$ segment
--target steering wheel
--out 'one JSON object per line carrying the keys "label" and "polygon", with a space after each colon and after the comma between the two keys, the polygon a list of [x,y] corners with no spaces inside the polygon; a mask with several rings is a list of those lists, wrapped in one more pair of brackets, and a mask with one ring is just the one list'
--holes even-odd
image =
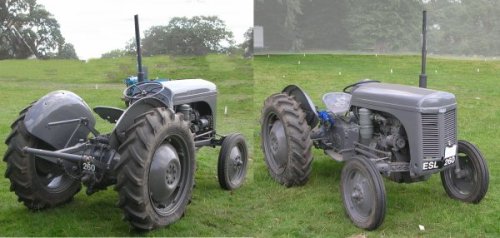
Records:
{"label": "steering wheel", "polygon": [[138,83],[130,86],[125,89],[123,93],[124,97],[127,101],[131,103],[142,98],[147,97],[153,97],[161,93],[165,90],[165,88],[160,82],[150,81],[148,82]]}
{"label": "steering wheel", "polygon": [[347,90],[349,89],[356,86],[367,83],[380,83],[380,81],[378,80],[362,80],[364,81],[360,81],[353,84],[351,84],[345,87],[343,90],[344,93],[349,93],[350,95],[351,91],[352,90]]}

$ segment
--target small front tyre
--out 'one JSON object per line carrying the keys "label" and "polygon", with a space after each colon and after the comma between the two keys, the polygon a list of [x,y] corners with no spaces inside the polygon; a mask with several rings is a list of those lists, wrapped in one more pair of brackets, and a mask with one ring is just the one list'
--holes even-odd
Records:
{"label": "small front tyre", "polygon": [[382,223],[385,217],[386,207],[386,194],[384,184],[381,176],[374,163],[369,159],[362,157],[354,157],[346,162],[342,170],[341,177],[341,193],[345,211],[351,220],[357,227],[368,230],[373,230],[379,227]]}
{"label": "small front tyre", "polygon": [[470,203],[479,203],[484,197],[488,189],[489,183],[489,174],[486,162],[482,154],[476,146],[466,141],[458,141],[458,146],[456,159],[458,164],[442,171],[440,175],[443,186],[446,192],[451,198]]}
{"label": "small front tyre", "polygon": [[225,137],[222,144],[218,160],[218,180],[221,188],[228,190],[233,190],[238,188],[244,183],[247,168],[248,158],[248,151],[244,137],[238,133],[234,133],[236,134],[231,134]]}

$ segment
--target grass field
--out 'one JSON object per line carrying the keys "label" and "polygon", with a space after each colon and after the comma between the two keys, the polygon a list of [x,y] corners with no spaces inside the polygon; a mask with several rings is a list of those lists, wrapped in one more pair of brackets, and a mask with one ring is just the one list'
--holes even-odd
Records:
{"label": "grass field", "polygon": [[[57,208],[38,212],[31,212],[18,202],[15,194],[9,191],[10,182],[2,176],[0,182],[0,236],[133,236],[138,235],[161,236],[181,236],[252,235],[253,229],[247,222],[256,219],[256,214],[248,214],[254,204],[248,202],[248,198],[257,196],[250,185],[233,192],[228,192],[220,189],[217,180],[217,161],[219,149],[203,148],[197,154],[196,187],[193,194],[193,199],[184,218],[167,229],[162,229],[148,233],[132,233],[128,223],[121,221],[122,211],[115,205],[119,198],[111,186],[105,191],[88,196],[82,190],[71,203]],[[61,89],[73,91],[82,97],[91,107],[102,105],[124,107],[124,103],[119,99],[124,88],[123,79],[135,73],[135,58],[122,58],[105,60],[92,60],[86,63],[77,61],[0,61],[0,137],[2,141],[0,145],[0,154],[4,155],[6,148],[3,142],[10,131],[9,127],[23,107],[51,91]],[[242,132],[247,139],[249,145],[252,149],[253,127],[254,119],[248,115],[252,108],[253,84],[251,61],[225,56],[212,55],[198,58],[184,57],[175,58],[165,57],[146,58],[144,64],[149,67],[149,78],[204,78],[217,84],[219,92],[217,113],[218,133]],[[110,132],[113,126],[99,118],[97,128],[100,132]],[[253,184],[253,171],[249,170],[246,185]],[[3,176],[6,164],[1,162],[0,167]],[[227,115],[223,114],[225,105],[228,109]]]}
{"label": "grass field", "polygon": [[[500,181],[498,176],[500,169],[497,134],[500,127],[500,92],[498,88],[500,75],[500,61],[480,61],[428,59],[428,87],[451,92],[456,95],[459,106],[459,138],[468,140],[478,145],[487,159],[490,171],[490,187],[485,199],[478,205],[466,204],[449,199],[445,193],[438,174],[425,182],[410,184],[399,184],[384,180],[387,193],[388,204],[385,222],[377,231],[368,232],[355,228],[344,214],[339,187],[342,164],[333,161],[319,150],[315,151],[312,175],[309,182],[303,187],[287,189],[277,186],[265,190],[272,191],[264,203],[266,213],[261,216],[270,218],[269,226],[256,234],[264,236],[271,234],[276,235],[305,236],[334,236],[343,237],[360,234],[374,237],[500,237]],[[280,92],[287,84],[296,84],[306,91],[317,106],[324,108],[320,98],[325,92],[340,91],[347,85],[366,78],[380,80],[384,82],[417,85],[420,68],[420,58],[415,56],[310,55],[256,56],[254,60],[255,100],[254,111],[258,114],[264,100],[273,93]],[[255,156],[254,179],[257,184],[267,184],[272,182],[267,173],[261,152],[256,148]],[[255,145],[261,144],[258,132],[254,132],[256,140]],[[418,225],[423,225],[426,231],[420,231]]]}
{"label": "grass field", "polygon": [[[215,82],[219,89],[217,131],[222,134],[238,131],[245,135],[251,150],[251,162],[247,180],[243,187],[233,192],[224,191],[219,188],[216,176],[218,149],[203,148],[197,153],[198,169],[196,173],[196,187],[185,217],[169,227],[146,233],[135,232],[121,219],[122,211],[116,207],[117,193],[111,188],[88,197],[81,191],[72,203],[56,208],[39,212],[29,212],[9,189],[9,180],[0,178],[0,236],[245,236],[268,237],[273,236],[296,237],[313,236],[344,237],[363,234],[369,237],[464,237],[500,237],[500,182],[498,176],[500,170],[499,153],[496,149],[500,118],[500,93],[497,87],[500,76],[500,61],[478,61],[429,59],[429,87],[452,92],[456,95],[459,103],[459,138],[470,140],[479,146],[486,157],[490,167],[490,190],[480,205],[465,204],[449,199],[446,195],[437,175],[425,182],[412,184],[397,184],[387,181],[388,208],[384,224],[376,231],[366,232],[353,226],[344,214],[339,189],[339,177],[342,165],[331,160],[320,151],[316,151],[310,180],[305,186],[287,189],[274,182],[268,175],[260,148],[259,123],[260,109],[265,98],[289,84],[297,84],[307,91],[317,106],[322,107],[320,100],[323,93],[341,90],[346,85],[365,78],[377,79],[386,82],[414,85],[418,84],[419,58],[411,56],[378,56],[315,55],[257,56],[251,61],[225,56],[211,55],[199,58],[181,57],[177,58],[165,57],[145,58],[150,78],[203,78]],[[104,105],[124,107],[119,99],[124,88],[122,78],[134,74],[135,58],[83,61],[0,61],[0,139],[4,140],[10,131],[9,125],[23,107],[52,90],[63,89],[74,91],[87,101],[90,106]],[[102,132],[111,131],[112,126],[99,119],[97,129]],[[0,154],[4,154],[6,147],[0,143]],[[425,225],[426,231],[419,231],[418,225]],[[0,171],[5,171],[5,163],[0,163]],[[228,106],[228,115],[223,114],[224,106]]]}

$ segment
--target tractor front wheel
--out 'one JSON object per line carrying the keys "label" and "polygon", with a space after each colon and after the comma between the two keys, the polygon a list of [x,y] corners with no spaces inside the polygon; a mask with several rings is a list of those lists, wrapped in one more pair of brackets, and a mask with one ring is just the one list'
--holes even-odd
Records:
{"label": "tractor front wheel", "polygon": [[261,125],[261,146],[264,153],[264,157],[270,174],[277,182],[288,187],[300,185],[304,185],[307,181],[311,172],[311,166],[313,158],[311,150],[313,144],[310,135],[311,130],[306,120],[306,114],[301,108],[299,103],[291,96],[284,93],[272,95],[265,100],[262,112]]}
{"label": "tractor front wheel", "polygon": [[234,133],[236,134],[231,134],[225,137],[222,144],[218,160],[218,178],[221,188],[228,190],[233,190],[239,188],[243,184],[245,177],[247,168],[248,158],[248,151],[244,137],[238,133]]}
{"label": "tractor front wheel", "polygon": [[457,157],[456,155],[457,164],[441,172],[441,181],[446,192],[450,197],[464,202],[475,203],[479,203],[484,197],[488,189],[489,181],[489,174],[486,162],[482,154],[476,146],[466,141],[458,141]]}
{"label": "tractor front wheel", "polygon": [[126,139],[118,148],[121,158],[116,168],[117,172],[117,184],[115,188],[119,193],[119,206],[123,209],[125,219],[138,229],[149,230],[169,225],[182,217],[191,198],[194,181],[195,161],[195,151],[194,140],[187,122],[183,120],[171,110],[163,108],[156,108],[136,118],[134,123],[126,132]]}
{"label": "tractor front wheel", "polygon": [[341,177],[341,191],[344,207],[346,213],[354,224],[359,227],[368,230],[373,230],[379,227],[382,223],[385,217],[386,207],[386,194],[384,184],[381,176],[374,163],[369,159],[362,157],[354,157],[346,162],[342,170]]}

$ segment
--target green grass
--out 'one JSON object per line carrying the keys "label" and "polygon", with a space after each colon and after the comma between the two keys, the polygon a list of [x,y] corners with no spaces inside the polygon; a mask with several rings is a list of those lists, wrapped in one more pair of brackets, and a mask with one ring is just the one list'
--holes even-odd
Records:
{"label": "green grass", "polygon": [[[113,188],[88,196],[80,192],[73,202],[57,208],[36,212],[29,212],[9,189],[9,180],[0,177],[0,236],[246,236],[267,237],[274,236],[295,237],[314,236],[343,237],[362,234],[372,237],[384,236],[389,237],[495,237],[500,236],[500,196],[498,175],[500,171],[497,134],[500,120],[500,93],[497,88],[500,75],[500,62],[433,59],[428,61],[429,87],[455,93],[459,103],[459,138],[470,140],[479,146],[486,157],[490,168],[490,190],[480,205],[465,204],[449,199],[446,195],[437,175],[425,182],[412,184],[398,184],[386,181],[388,204],[385,222],[377,231],[369,232],[355,228],[344,214],[339,189],[339,178],[342,164],[333,161],[320,151],[315,149],[313,168],[310,180],[305,186],[287,189],[273,181],[267,173],[260,148],[259,125],[260,109],[266,97],[283,89],[287,84],[297,84],[309,93],[315,104],[322,108],[321,97],[325,92],[340,91],[346,85],[365,78],[412,85],[418,84],[419,58],[412,56],[378,56],[318,55],[256,56],[253,62],[227,56],[212,55],[205,57],[154,57],[145,59],[145,65],[149,66],[149,78],[203,78],[215,82],[219,88],[217,130],[221,134],[239,131],[246,135],[252,153],[249,174],[243,187],[233,192],[222,191],[218,186],[216,168],[218,149],[204,148],[197,153],[198,169],[196,173],[196,187],[185,217],[169,227],[146,233],[137,233],[121,220],[122,212],[115,204],[118,198]],[[86,100],[90,106],[105,105],[122,107],[124,103],[119,100],[124,87],[121,82],[124,77],[134,74],[135,58],[130,58],[83,61],[0,61],[0,137],[3,141],[10,131],[9,125],[24,106],[53,90],[62,89],[73,91]],[[99,119],[97,129],[107,133],[113,126]],[[6,146],[0,143],[0,154],[4,154]],[[228,106],[228,116],[222,114],[224,106]],[[425,231],[418,231],[418,224],[425,226]],[[5,163],[1,162],[0,171],[5,171]]]}
{"label": "green grass", "polygon": [[[0,236],[133,236],[137,235],[160,236],[206,236],[225,235],[236,236],[252,234],[253,229],[246,224],[255,219],[257,214],[248,214],[254,204],[248,202],[248,198],[257,196],[253,190],[253,170],[249,170],[245,186],[233,192],[228,192],[219,188],[217,177],[217,161],[219,149],[203,148],[197,154],[196,188],[193,193],[193,201],[188,207],[186,215],[183,219],[166,229],[161,229],[147,233],[138,233],[131,230],[128,223],[121,220],[122,212],[116,205],[118,197],[112,186],[105,191],[88,196],[82,191],[76,195],[74,201],[63,206],[38,212],[31,212],[22,204],[18,202],[15,194],[9,191],[10,182],[2,176],[0,182]],[[91,107],[102,105],[125,107],[120,98],[124,87],[122,80],[126,77],[134,74],[135,58],[119,58],[121,59],[93,60],[86,63],[78,61],[0,61],[0,139],[4,141],[10,131],[9,127],[16,117],[19,111],[31,102],[51,91],[61,89],[73,91],[82,97]],[[252,149],[253,127],[253,118],[248,116],[253,100],[253,79],[251,61],[220,55],[211,55],[204,57],[161,57],[145,58],[144,65],[149,66],[149,78],[203,78],[213,82],[218,86],[217,131],[220,135],[239,131],[247,138],[248,144]],[[114,126],[99,119],[97,129],[102,132],[110,132]],[[5,153],[6,145],[2,143],[0,147],[0,155]],[[6,167],[2,161],[0,168],[3,174]],[[224,116],[224,109],[227,105],[228,113]],[[253,150],[249,158],[253,158]]]}
{"label": "green grass", "polygon": [[[319,150],[315,150],[312,175],[309,182],[302,187],[288,189],[268,184],[273,182],[268,176],[260,149],[255,147],[254,179],[256,184],[261,184],[262,194],[269,196],[262,201],[264,208],[261,217],[267,219],[266,225],[257,232],[257,236],[281,235],[290,236],[334,236],[343,237],[360,234],[374,237],[500,237],[500,181],[498,176],[500,169],[497,134],[500,120],[500,95],[498,79],[500,78],[500,61],[481,61],[429,59],[427,71],[429,79],[428,84],[429,88],[452,92],[456,95],[459,107],[459,138],[468,140],[478,145],[488,162],[490,173],[490,183],[489,190],[484,200],[478,205],[465,204],[448,198],[443,189],[438,174],[425,182],[410,184],[398,184],[384,179],[388,203],[385,221],[376,231],[368,232],[354,227],[344,214],[339,187],[342,164],[333,161]],[[324,108],[321,98],[325,92],[340,91],[347,85],[366,78],[380,80],[384,82],[411,85],[418,85],[418,77],[420,69],[420,58],[416,56],[327,55],[272,55],[255,57],[253,65],[255,85],[254,103],[254,113],[259,115],[264,99],[273,93],[280,92],[287,84],[296,84],[306,91],[317,107]],[[259,127],[255,127],[255,145],[260,145]],[[420,231],[418,225],[425,225],[425,231]]]}

